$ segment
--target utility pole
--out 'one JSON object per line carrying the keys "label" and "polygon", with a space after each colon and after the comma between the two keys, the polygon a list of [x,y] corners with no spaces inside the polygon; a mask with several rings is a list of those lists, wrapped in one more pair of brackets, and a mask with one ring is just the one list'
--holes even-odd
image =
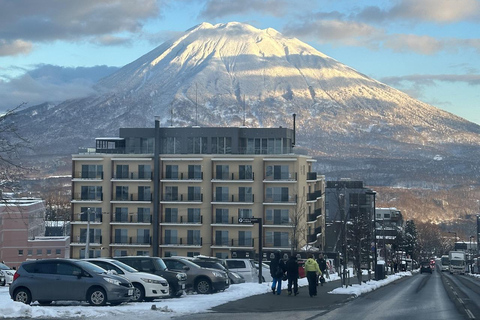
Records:
{"label": "utility pole", "polygon": [[91,209],[89,208],[87,208],[87,224],[86,237],[85,254],[85,259],[88,259],[89,257],[89,251],[90,233],[90,217]]}

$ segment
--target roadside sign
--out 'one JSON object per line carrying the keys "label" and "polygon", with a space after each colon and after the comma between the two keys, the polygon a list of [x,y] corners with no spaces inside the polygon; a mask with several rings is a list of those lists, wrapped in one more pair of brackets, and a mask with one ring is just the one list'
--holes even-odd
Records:
{"label": "roadside sign", "polygon": [[260,218],[256,218],[252,217],[253,218],[238,218],[238,222],[240,223],[249,224],[259,223],[261,220]]}

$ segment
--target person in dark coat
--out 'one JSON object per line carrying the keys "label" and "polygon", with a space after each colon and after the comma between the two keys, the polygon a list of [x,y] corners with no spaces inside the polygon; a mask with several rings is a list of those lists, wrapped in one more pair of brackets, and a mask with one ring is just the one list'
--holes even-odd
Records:
{"label": "person in dark coat", "polygon": [[271,288],[274,295],[275,294],[280,295],[281,293],[282,280],[285,272],[285,264],[283,260],[281,258],[281,253],[280,251],[276,251],[271,260],[270,265],[270,273],[272,277],[272,284]]}
{"label": "person in dark coat", "polygon": [[[319,254],[319,256],[317,260],[317,262],[322,273],[322,276],[324,276],[326,275],[327,265],[326,261],[323,255],[324,254]],[[320,282],[323,287],[323,283],[321,280]]]}
{"label": "person in dark coat", "polygon": [[298,294],[298,280],[299,274],[297,257],[292,255],[286,263],[286,271],[287,275],[288,283],[287,287],[288,295],[292,295],[292,284],[293,286],[293,292],[295,296]]}

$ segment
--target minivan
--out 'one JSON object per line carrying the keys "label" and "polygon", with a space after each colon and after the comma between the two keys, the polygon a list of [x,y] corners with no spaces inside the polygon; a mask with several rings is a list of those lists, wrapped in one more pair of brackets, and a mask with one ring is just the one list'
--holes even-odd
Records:
{"label": "minivan", "polygon": [[15,273],[13,281],[9,288],[9,293],[12,300],[29,304],[37,300],[42,305],[49,305],[51,302],[63,300],[72,301],[87,301],[90,305],[99,306],[108,304],[117,305],[123,302],[127,302],[131,300],[133,293],[133,284],[124,277],[108,274],[106,270],[88,262],[74,259],[45,259],[43,260],[31,260],[23,262]]}

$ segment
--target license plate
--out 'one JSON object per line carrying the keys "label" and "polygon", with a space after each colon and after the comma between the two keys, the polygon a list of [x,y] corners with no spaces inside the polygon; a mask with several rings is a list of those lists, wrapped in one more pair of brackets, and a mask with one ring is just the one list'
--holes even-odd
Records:
{"label": "license plate", "polygon": [[129,289],[128,291],[128,295],[131,296],[133,295],[133,289]]}

